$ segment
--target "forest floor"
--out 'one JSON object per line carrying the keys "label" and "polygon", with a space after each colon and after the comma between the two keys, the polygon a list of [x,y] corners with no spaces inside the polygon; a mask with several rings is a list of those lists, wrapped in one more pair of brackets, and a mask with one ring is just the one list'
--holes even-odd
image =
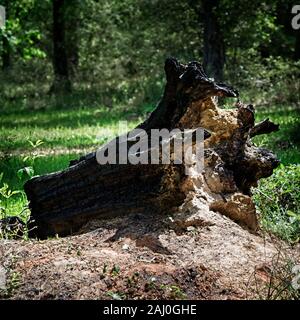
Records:
{"label": "forest floor", "polygon": [[[291,298],[290,284],[293,275],[290,267],[299,264],[300,248],[297,240],[291,245],[264,231],[254,234],[218,213],[201,209],[201,205],[195,198],[188,208],[175,215],[165,217],[137,215],[106,220],[95,220],[83,227],[80,233],[66,238],[54,238],[43,241],[28,239],[16,240],[0,239],[0,298],[9,299],[234,299],[256,298],[265,299],[278,299]],[[0,173],[3,172],[3,182],[8,184],[9,190],[22,190],[10,196],[3,188],[1,202],[6,216],[18,214],[22,217],[27,201],[22,191],[24,182],[30,177],[19,173],[22,168],[31,167],[35,176],[67,168],[69,160],[79,157],[78,150],[84,153],[96,147],[118,132],[118,119],[127,120],[129,129],[133,127],[145,116],[121,111],[107,117],[108,111],[88,109],[71,110],[17,111],[12,109],[3,111],[1,118],[1,152]],[[263,137],[255,142],[276,151],[286,169],[292,163],[299,173],[299,113],[296,108],[277,108],[259,109],[257,120],[267,117],[281,125],[281,130],[271,135],[267,140]],[[285,198],[279,209],[281,216],[274,216],[267,222],[278,231],[280,224],[296,238],[299,230],[294,221],[293,228],[286,213],[292,200]],[[290,187],[287,193],[299,195],[297,180],[291,188],[287,183],[291,178],[277,174],[278,184]],[[276,194],[273,181],[259,196],[267,200]],[[293,211],[298,215],[299,202]],[[262,201],[260,211],[266,202]],[[284,168],[279,172],[288,172]]]}
{"label": "forest floor", "polygon": [[[0,240],[0,270],[8,270],[5,290],[2,298],[19,299],[224,299],[275,298],[290,279],[292,273],[287,273],[282,280],[283,271],[290,264],[300,264],[300,247],[296,245],[292,248],[283,242],[262,234],[252,234],[221,214],[210,211],[201,210],[201,204],[195,199],[182,212],[170,217],[134,215],[106,220],[93,220],[83,227],[80,233],[71,237],[41,241],[36,240],[24,241]],[[289,293],[282,291],[278,297],[282,298]]]}

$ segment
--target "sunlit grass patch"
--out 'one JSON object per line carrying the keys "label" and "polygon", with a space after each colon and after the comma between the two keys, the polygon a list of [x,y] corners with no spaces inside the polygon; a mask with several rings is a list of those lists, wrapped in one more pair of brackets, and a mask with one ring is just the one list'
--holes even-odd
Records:
{"label": "sunlit grass patch", "polygon": [[2,153],[8,153],[14,150],[19,149],[23,151],[27,149],[30,150],[30,145],[29,140],[33,142],[39,140],[44,141],[40,148],[56,148],[58,147],[71,148],[96,147],[106,142],[110,139],[118,134],[120,120],[127,121],[128,128],[131,129],[137,125],[141,120],[142,114],[140,116],[133,112],[117,108],[111,111],[103,107],[95,109],[87,109],[63,110],[23,111],[20,112],[12,110],[3,112],[1,116],[0,129],[1,138],[0,143],[0,149]]}

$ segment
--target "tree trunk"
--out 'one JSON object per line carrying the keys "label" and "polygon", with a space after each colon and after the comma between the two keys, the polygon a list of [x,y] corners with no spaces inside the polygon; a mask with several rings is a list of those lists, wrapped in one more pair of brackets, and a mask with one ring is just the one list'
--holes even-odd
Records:
{"label": "tree trunk", "polygon": [[66,17],[65,21],[66,27],[66,48],[69,71],[71,77],[75,75],[79,64],[79,36],[80,10],[80,5],[79,0],[68,0],[66,4],[67,5],[66,10]]}
{"label": "tree trunk", "polygon": [[4,72],[11,68],[11,51],[10,44],[8,40],[5,36],[2,36],[2,47],[3,45],[2,52],[2,69]]}
{"label": "tree trunk", "polygon": [[204,68],[207,74],[212,77],[217,81],[222,81],[223,77],[223,70],[225,62],[225,52],[223,36],[218,20],[217,14],[216,13],[218,9],[219,0],[203,0],[203,12],[204,34],[204,57],[203,62]]}
{"label": "tree trunk", "polygon": [[[43,238],[57,234],[62,235],[70,235],[91,219],[98,217],[110,217],[116,215],[126,215],[131,213],[168,214],[177,209],[193,194],[198,196],[209,205],[209,209],[219,211],[253,230],[257,227],[255,208],[250,196],[250,188],[256,185],[258,179],[271,175],[273,170],[279,163],[275,156],[267,150],[255,147],[251,142],[250,136],[264,133],[267,125],[267,133],[272,131],[271,124],[254,127],[254,109],[252,105],[237,104],[234,109],[224,110],[218,108],[213,98],[215,96],[238,97],[237,91],[226,85],[209,80],[199,63],[193,61],[187,65],[180,64],[177,60],[171,58],[166,60],[165,67],[167,81],[163,96],[157,107],[147,120],[136,128],[151,134],[151,129],[177,130],[204,128],[204,171],[194,171],[199,159],[187,165],[186,157],[180,165],[174,162],[174,146],[171,147],[171,160],[169,164],[121,164],[119,152],[117,155],[117,164],[99,164],[97,153],[92,153],[71,162],[70,167],[63,171],[31,179],[25,185],[25,191],[30,202],[31,216],[37,227],[31,235]],[[130,151],[134,143],[131,139],[125,149]],[[99,150],[106,150],[111,142]],[[117,137],[115,141],[121,143],[121,137]],[[193,175],[186,175],[187,168]],[[193,139],[193,147],[199,141]],[[160,150],[159,156],[161,161],[162,154]]]}
{"label": "tree trunk", "polygon": [[53,61],[54,77],[54,81],[50,90],[51,93],[66,93],[71,91],[71,83],[69,77],[69,72],[67,54],[66,50],[65,35],[65,5],[66,5],[64,0],[53,0]]}

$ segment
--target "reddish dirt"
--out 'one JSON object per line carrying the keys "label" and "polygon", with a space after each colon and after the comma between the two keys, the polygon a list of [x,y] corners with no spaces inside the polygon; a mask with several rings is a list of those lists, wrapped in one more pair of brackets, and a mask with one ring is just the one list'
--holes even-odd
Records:
{"label": "reddish dirt", "polygon": [[[81,230],[81,234],[66,238],[51,239],[43,241],[34,240],[26,241],[0,240],[0,271],[5,272],[6,282],[1,294],[3,299],[244,299],[255,296],[254,286],[249,286],[252,273],[257,269],[263,277],[268,278],[265,271],[272,266],[272,260],[279,248],[271,240],[250,233],[229,219],[216,212],[201,210],[201,204],[194,200],[189,209],[185,209],[183,213],[170,217],[136,215],[108,220],[93,220]],[[298,256],[299,249],[284,248],[294,257]],[[283,250],[282,243],[279,250]]]}

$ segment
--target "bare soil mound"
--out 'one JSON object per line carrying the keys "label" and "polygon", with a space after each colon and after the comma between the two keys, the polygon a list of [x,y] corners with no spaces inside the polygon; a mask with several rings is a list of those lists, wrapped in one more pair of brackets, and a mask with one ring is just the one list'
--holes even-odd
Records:
{"label": "bare soil mound", "polygon": [[259,276],[262,283],[267,282],[274,258],[278,254],[278,250],[286,250],[295,260],[299,255],[299,248],[289,249],[277,240],[276,244],[268,237],[251,233],[223,215],[209,210],[199,198],[194,197],[184,205],[178,213],[168,217],[134,214],[109,220],[94,220],[85,225],[80,233],[71,237],[45,240],[16,241],[0,240],[0,271],[5,280],[2,284],[2,298],[17,299],[243,299],[256,297],[257,292],[251,278],[254,271],[259,271]]}

